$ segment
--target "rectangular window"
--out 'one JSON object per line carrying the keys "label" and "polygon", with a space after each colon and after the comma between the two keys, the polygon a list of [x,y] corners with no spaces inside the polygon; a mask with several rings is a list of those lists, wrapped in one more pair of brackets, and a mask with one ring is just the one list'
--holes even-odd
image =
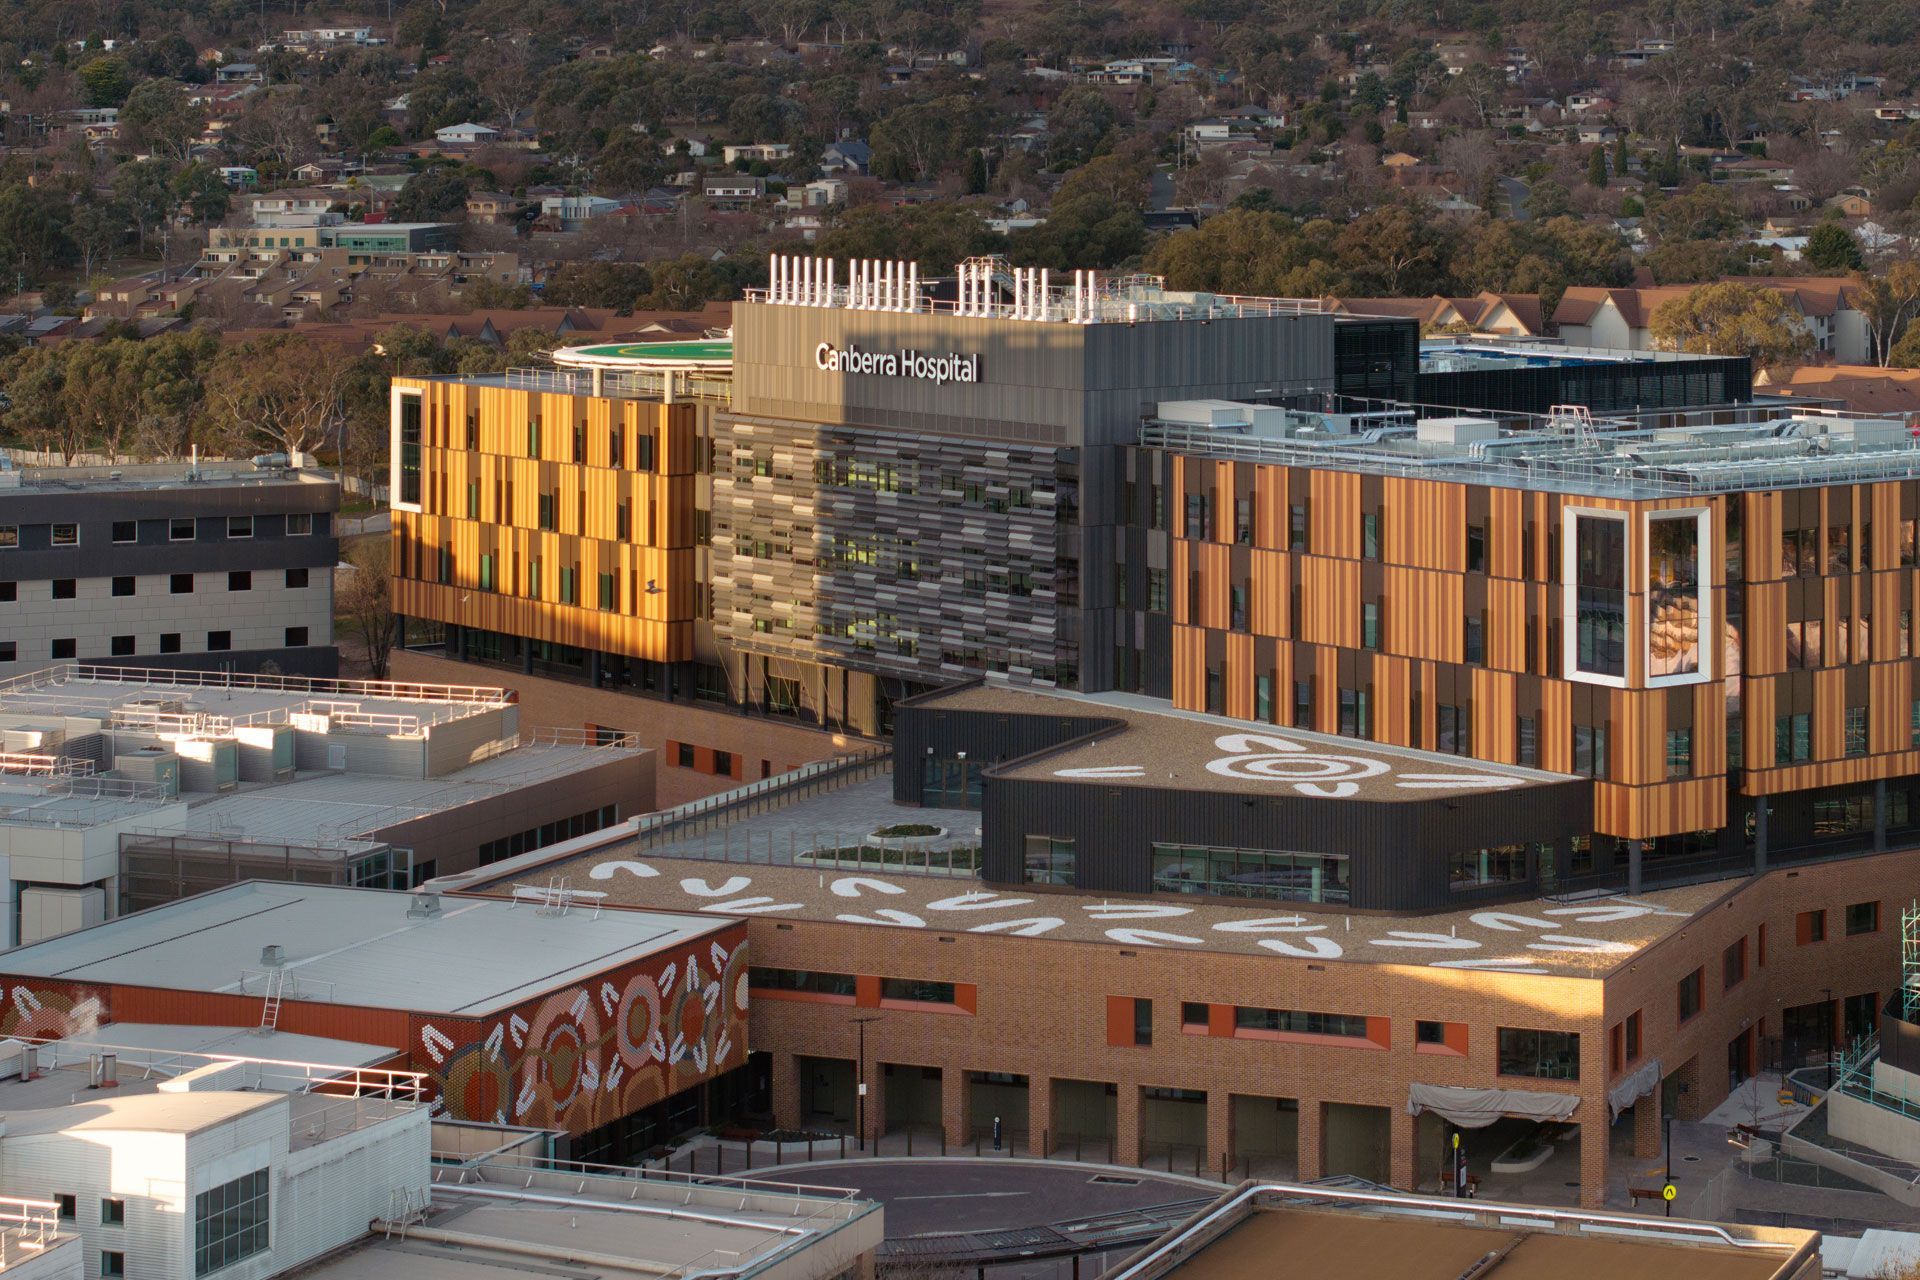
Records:
{"label": "rectangular window", "polygon": [[100,1216],[101,1224],[107,1226],[123,1225],[125,1220],[125,1201],[120,1199],[102,1199],[100,1203]]}
{"label": "rectangular window", "polygon": [[222,630],[208,633],[207,644],[208,651],[228,651],[232,649],[231,631]]}
{"label": "rectangular window", "polygon": [[136,579],[131,576],[117,576],[112,579],[111,594],[115,597],[133,597],[136,593]]}
{"label": "rectangular window", "polygon": [[886,1000],[895,1000],[937,1004],[953,1004],[955,1000],[955,987],[953,983],[899,978],[883,978],[881,985],[881,999]]}
{"label": "rectangular window", "polygon": [[[16,603],[18,598],[18,584],[11,581],[0,581],[0,603]],[[1920,707],[1920,702],[1915,704]]]}
{"label": "rectangular window", "polygon": [[1377,602],[1364,602],[1361,607],[1361,646],[1366,649],[1377,649],[1379,644],[1379,606]]}
{"label": "rectangular window", "polygon": [[1456,852],[1449,855],[1448,868],[1449,890],[1457,891],[1491,885],[1519,883],[1528,879],[1528,844],[1514,843],[1486,848]]}
{"label": "rectangular window", "polygon": [[402,395],[399,401],[399,454],[398,465],[401,502],[416,505],[421,502],[422,488],[422,400],[418,395]]}
{"label": "rectangular window", "polygon": [[286,516],[285,529],[287,536],[310,536],[313,531],[313,516],[309,513],[293,513]]}
{"label": "rectangular window", "polygon": [[1517,721],[1516,734],[1517,763],[1526,767],[1538,767],[1539,761],[1537,720],[1531,716],[1520,716]]}
{"label": "rectangular window", "polygon": [[1256,1007],[1235,1006],[1235,1029],[1253,1031],[1311,1035],[1323,1035],[1365,1039],[1368,1035],[1367,1019],[1363,1016]]}
{"label": "rectangular window", "polygon": [[1379,560],[1379,515],[1369,513],[1362,516],[1361,538],[1363,559]]}
{"label": "rectangular window", "polygon": [[254,532],[254,523],[252,515],[228,517],[226,536],[230,539],[252,539]]}
{"label": "rectangular window", "polygon": [[1878,932],[1880,903],[1876,901],[1849,904],[1845,910],[1845,930],[1847,937]]}
{"label": "rectangular window", "polygon": [[1466,531],[1466,570],[1471,573],[1485,572],[1486,535],[1484,525],[1468,525]]}
{"label": "rectangular window", "polygon": [[0,663],[11,663],[18,660],[18,654],[17,641],[0,641]]}
{"label": "rectangular window", "polygon": [[1156,892],[1202,894],[1234,898],[1339,903],[1350,901],[1348,856],[1156,843],[1152,845],[1153,888]]}
{"label": "rectangular window", "polygon": [[1152,1045],[1152,1017],[1153,1001],[1148,998],[1134,998],[1133,1003],[1133,1041],[1136,1046],[1146,1047]]}
{"label": "rectangular window", "polygon": [[285,647],[303,647],[309,644],[310,629],[306,627],[291,627],[285,629],[284,638]]}
{"label": "rectangular window", "polygon": [[228,575],[227,589],[231,592],[251,591],[252,586],[252,576],[250,571],[231,571]]}
{"label": "rectangular window", "polygon": [[1168,609],[1167,578],[1165,569],[1147,568],[1147,609],[1151,612],[1166,613]]}
{"label": "rectangular window", "polygon": [[1776,716],[1775,749],[1775,762],[1777,766],[1807,762],[1811,757],[1810,715],[1806,713]]}
{"label": "rectangular window", "polygon": [[1677,982],[1677,1021],[1683,1024],[1699,1014],[1704,1009],[1704,968],[1697,968]]}
{"label": "rectangular window", "polygon": [[615,578],[611,573],[603,573],[598,575],[599,583],[599,608],[610,611],[617,607]]}
{"label": "rectangular window", "polygon": [[159,645],[159,652],[163,654],[177,654],[182,652],[182,633],[164,633],[160,636]]}
{"label": "rectangular window", "polygon": [[69,600],[77,598],[77,579],[54,579],[51,583],[51,598],[57,600]]}
{"label": "rectangular window", "polygon": [[1425,1045],[1443,1045],[1445,1041],[1445,1024],[1437,1021],[1416,1020],[1416,1044]]}
{"label": "rectangular window", "polygon": [[1262,674],[1255,677],[1255,719],[1264,722],[1271,722],[1273,717],[1273,681],[1270,675]]}
{"label": "rectangular window", "polygon": [[1701,517],[1697,513],[1672,516],[1656,515],[1647,520],[1648,578],[1649,679],[1699,674],[1703,669],[1701,646],[1702,615],[1707,606],[1700,571]]}
{"label": "rectangular window", "polygon": [[1497,1031],[1497,1072],[1503,1076],[1573,1081],[1579,1079],[1579,1033],[1499,1027]]}
{"label": "rectangular window", "polygon": [[840,996],[851,999],[856,995],[856,975],[845,973],[761,967],[755,966],[749,969],[749,989]]}
{"label": "rectangular window", "polygon": [[1867,708],[1863,706],[1845,707],[1844,720],[1844,752],[1847,757],[1865,756],[1868,752],[1868,737]]}
{"label": "rectangular window", "polygon": [[133,656],[137,650],[137,644],[136,637],[132,635],[117,635],[110,638],[110,654],[116,657]]}
{"label": "rectangular window", "polygon": [[1297,553],[1306,553],[1310,552],[1309,533],[1309,518],[1308,507],[1304,504],[1295,504],[1290,507],[1290,532],[1289,549]]}
{"label": "rectangular window", "polygon": [[1666,734],[1666,774],[1669,779],[1689,778],[1693,773],[1692,750],[1692,733],[1690,729],[1669,729]]}
{"label": "rectangular window", "polygon": [[117,521],[112,523],[111,534],[112,541],[116,544],[134,543],[137,539],[137,523],[133,521]]}
{"label": "rectangular window", "polygon": [[1297,728],[1313,729],[1312,685],[1310,680],[1296,680],[1294,684],[1293,711],[1292,725]]}
{"label": "rectangular window", "polygon": [[125,1256],[124,1251],[104,1250],[100,1252],[100,1277],[125,1277]]}
{"label": "rectangular window", "polygon": [[61,1193],[56,1195],[56,1200],[58,1207],[58,1215],[61,1221],[77,1221],[77,1198],[74,1194]]}
{"label": "rectangular window", "polygon": [[1471,664],[1480,664],[1484,662],[1484,619],[1476,617],[1468,617],[1463,620],[1463,662]]}
{"label": "rectangular window", "polygon": [[80,544],[79,526],[75,523],[54,523],[51,527],[51,544],[56,547],[67,547],[76,546]]}
{"label": "rectangular window", "polygon": [[1575,610],[1573,648],[1575,671],[1611,678],[1625,678],[1626,560],[1626,528],[1623,520],[1605,516],[1575,515],[1574,572]]}
{"label": "rectangular window", "polygon": [[1796,917],[1796,939],[1799,944],[1804,945],[1824,942],[1826,938],[1825,910],[1814,910],[1799,913]]}
{"label": "rectangular window", "polygon": [[18,525],[0,525],[0,550],[18,549]]}
{"label": "rectangular window", "polygon": [[1628,1016],[1625,1023],[1625,1043],[1626,1061],[1630,1064],[1640,1059],[1642,1048],[1642,1020],[1640,1011],[1636,1011]]}
{"label": "rectangular window", "polygon": [[76,657],[77,648],[75,638],[59,638],[51,641],[50,650],[50,657],[57,660],[62,659],[72,659]]}
{"label": "rectangular window", "polygon": [[1747,968],[1747,940],[1743,937],[1730,944],[1723,952],[1723,990],[1730,990],[1745,979]]}
{"label": "rectangular window", "polygon": [[264,1251],[269,1247],[270,1200],[269,1196],[270,1170],[263,1168],[199,1194],[195,1198],[195,1276],[203,1276]]}
{"label": "rectangular window", "polygon": [[285,570],[285,586],[290,589],[306,589],[309,584],[309,570],[304,568]]}
{"label": "rectangular window", "polygon": [[1067,886],[1075,885],[1076,861],[1074,839],[1029,834],[1025,839],[1025,879],[1027,883]]}

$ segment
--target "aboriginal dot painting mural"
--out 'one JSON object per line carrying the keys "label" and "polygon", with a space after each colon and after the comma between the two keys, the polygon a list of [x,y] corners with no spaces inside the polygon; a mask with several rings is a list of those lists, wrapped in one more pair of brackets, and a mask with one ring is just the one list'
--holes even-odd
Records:
{"label": "aboriginal dot painting mural", "polygon": [[586,1133],[744,1063],[747,1051],[748,947],[742,926],[704,937],[526,1003],[493,1018],[476,1020],[415,1016],[414,1066],[433,1075],[450,1117]]}

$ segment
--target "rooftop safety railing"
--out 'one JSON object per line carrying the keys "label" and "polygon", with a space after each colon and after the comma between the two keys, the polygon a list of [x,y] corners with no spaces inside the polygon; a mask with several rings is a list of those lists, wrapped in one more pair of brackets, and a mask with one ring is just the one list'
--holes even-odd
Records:
{"label": "rooftop safety railing", "polygon": [[18,1197],[0,1197],[0,1272],[42,1255],[54,1244],[59,1231],[60,1206],[58,1202]]}
{"label": "rooftop safety railing", "polygon": [[206,1067],[238,1067],[236,1075],[222,1078],[224,1088],[344,1097],[373,1097],[408,1106],[423,1105],[428,1099],[428,1076],[424,1072],[197,1051],[122,1045],[85,1037],[53,1038],[15,1035],[35,1057],[35,1066],[43,1071],[94,1066],[97,1060],[111,1054],[121,1073],[136,1073],[139,1080],[172,1079]]}
{"label": "rooftop safety railing", "polygon": [[156,669],[68,662],[0,681],[0,701],[15,694],[46,690],[79,682],[95,682],[150,686],[157,689],[221,689],[341,695],[402,701],[461,702],[495,706],[517,702],[517,692],[499,687],[471,686],[195,670]]}
{"label": "rooftop safety railing", "polygon": [[506,388],[527,391],[575,395],[594,395],[625,399],[671,400],[685,399],[714,401],[730,405],[732,397],[732,378],[722,373],[697,370],[672,370],[566,369],[542,367],[513,367],[502,375]]}

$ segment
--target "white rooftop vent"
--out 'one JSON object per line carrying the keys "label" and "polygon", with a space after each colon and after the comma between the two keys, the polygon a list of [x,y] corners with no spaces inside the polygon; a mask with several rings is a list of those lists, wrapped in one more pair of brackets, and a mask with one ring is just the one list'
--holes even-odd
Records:
{"label": "white rooftop vent", "polygon": [[1885,448],[1905,443],[1911,439],[1904,424],[1900,421],[1878,418],[1843,418],[1810,419],[1815,426],[1824,424],[1827,434],[1838,442],[1850,441],[1855,448]]}
{"label": "white rooftop vent", "polygon": [[1455,446],[1461,446],[1499,439],[1500,428],[1496,420],[1468,416],[1424,418],[1418,422],[1416,436],[1419,443]]}
{"label": "white rooftop vent", "polygon": [[270,968],[284,966],[284,947],[280,944],[268,944],[262,947],[261,958],[262,965]]}

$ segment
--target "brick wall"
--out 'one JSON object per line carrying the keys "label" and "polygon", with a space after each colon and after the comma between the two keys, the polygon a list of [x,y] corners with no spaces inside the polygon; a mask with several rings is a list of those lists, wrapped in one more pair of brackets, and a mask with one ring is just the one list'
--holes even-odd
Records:
{"label": "brick wall", "polygon": [[[769,773],[778,774],[814,760],[829,757],[860,745],[858,739],[698,705],[663,701],[409,651],[395,651],[391,673],[394,680],[504,687],[518,692],[522,729],[551,726],[575,728],[606,727],[637,735],[642,745],[660,754],[656,773],[657,803],[663,808],[724,791],[762,776],[763,761]],[[704,751],[693,769],[678,766],[678,752],[667,746],[684,742]],[[731,776],[713,771],[713,751],[731,752],[735,763]]]}

